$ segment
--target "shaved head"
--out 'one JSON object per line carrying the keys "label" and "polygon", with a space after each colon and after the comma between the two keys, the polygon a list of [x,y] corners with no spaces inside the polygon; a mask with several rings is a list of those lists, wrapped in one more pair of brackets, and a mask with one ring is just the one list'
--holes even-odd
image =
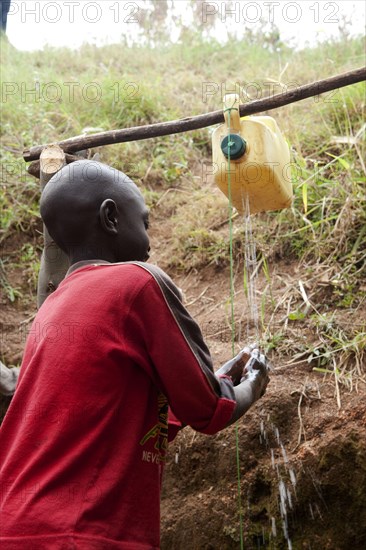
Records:
{"label": "shaved head", "polygon": [[80,160],[64,167],[52,177],[43,191],[40,204],[41,216],[51,236],[59,247],[72,259],[76,255],[78,259],[100,258],[115,261],[146,260],[149,246],[146,233],[148,212],[143,198],[138,188],[131,179],[123,173],[99,162],[84,160]]}

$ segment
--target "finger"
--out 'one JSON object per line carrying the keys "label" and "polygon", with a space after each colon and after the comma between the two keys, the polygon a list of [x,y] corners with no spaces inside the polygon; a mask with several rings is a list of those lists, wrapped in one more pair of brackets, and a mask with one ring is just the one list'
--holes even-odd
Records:
{"label": "finger", "polygon": [[246,354],[246,355],[250,355],[251,351],[251,348],[248,346],[245,347],[241,350],[240,351],[238,354],[239,357],[240,355],[240,357]]}

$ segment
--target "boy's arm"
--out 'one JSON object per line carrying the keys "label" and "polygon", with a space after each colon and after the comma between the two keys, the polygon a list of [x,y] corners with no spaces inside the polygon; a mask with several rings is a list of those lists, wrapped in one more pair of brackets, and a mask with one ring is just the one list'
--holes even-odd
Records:
{"label": "boy's arm", "polygon": [[[254,401],[259,398],[259,392],[253,386],[254,379],[262,380],[263,374],[256,375],[250,380],[243,367],[247,362],[240,361],[239,374],[232,377],[233,369],[216,376],[213,369],[211,357],[198,326],[181,303],[179,292],[167,275],[156,267],[149,264],[138,264],[152,275],[152,279],[147,283],[136,298],[128,316],[128,324],[123,334],[131,341],[131,347],[136,350],[135,361],[143,367],[159,389],[168,399],[171,410],[172,428],[176,427],[176,420],[189,425],[198,431],[209,434],[213,434],[224,428],[245,412]],[[263,392],[269,377],[266,373],[262,385]],[[234,384],[239,384],[235,389]]]}
{"label": "boy's arm", "polygon": [[0,360],[0,393],[6,396],[10,396],[14,394],[18,379],[19,375],[20,368],[18,367],[10,368],[6,367]]}
{"label": "boy's arm", "polygon": [[[269,379],[268,373],[269,369],[265,356],[260,353],[255,344],[245,348],[240,353],[221,367],[215,374],[219,377],[223,376],[230,377],[234,385],[234,393],[236,402],[236,406],[228,423],[227,427],[236,422],[258,399],[264,395]],[[173,412],[169,408],[168,424],[169,422],[169,441],[172,441],[180,430],[185,427],[175,416]]]}

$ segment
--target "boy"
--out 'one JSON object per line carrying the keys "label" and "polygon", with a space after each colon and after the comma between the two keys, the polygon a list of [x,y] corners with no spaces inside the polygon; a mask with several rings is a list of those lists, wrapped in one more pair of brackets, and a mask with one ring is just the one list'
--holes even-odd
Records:
{"label": "boy", "polygon": [[[145,263],[149,256],[148,211],[138,187],[122,173],[94,161],[78,161],[61,169],[46,186],[41,198],[41,215],[51,236],[69,258],[71,267],[56,291],[47,298],[35,318],[27,340],[17,388],[0,430],[1,544],[9,550],[113,549],[134,550],[159,548],[159,509],[161,476],[168,442],[186,424],[203,433],[214,434],[237,420],[264,392],[268,381],[267,366],[260,356],[244,368],[249,355],[242,352],[215,376],[209,352],[198,327],[181,303],[179,292],[167,275],[156,267]],[[170,414],[168,429],[168,403]]]}

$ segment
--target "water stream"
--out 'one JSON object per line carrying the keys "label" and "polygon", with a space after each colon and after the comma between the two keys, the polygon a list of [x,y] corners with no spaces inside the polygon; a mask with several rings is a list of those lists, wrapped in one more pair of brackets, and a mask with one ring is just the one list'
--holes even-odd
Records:
{"label": "water stream", "polygon": [[[281,439],[278,427],[271,423],[267,427],[262,419],[260,426],[260,441],[270,452],[272,468],[277,479],[278,493],[278,503],[282,526],[283,534],[286,541],[288,550],[292,550],[292,544],[289,532],[289,516],[294,510],[293,499],[296,498],[296,487],[297,481],[294,469],[290,466],[290,462],[284,445]],[[270,539],[277,537],[277,530],[276,519],[272,514],[271,519]]]}
{"label": "water stream", "polygon": [[[292,544],[289,533],[289,517],[293,509],[293,500],[296,496],[296,476],[294,470],[291,466],[285,447],[281,439],[279,429],[268,418],[268,422],[261,420],[259,437],[260,441],[270,453],[271,462],[273,473],[277,478],[278,494],[278,504],[281,521],[281,526],[288,550],[292,550]],[[256,243],[253,234],[248,195],[246,195],[243,221],[244,225],[244,285],[247,301],[248,312],[247,317],[247,342],[251,340],[259,344],[261,336],[257,299],[258,266],[256,252]],[[269,534],[262,533],[263,546],[266,546],[266,540],[278,537],[278,530],[274,510],[270,516]]]}
{"label": "water stream", "polygon": [[[273,509],[268,509],[268,529],[263,529],[262,533],[257,535],[256,544],[258,548],[270,547],[275,538],[280,543],[281,530],[288,550],[292,550],[293,546],[291,535],[296,527],[296,519],[295,510],[297,503],[297,478],[295,470],[278,428],[268,415],[267,419],[261,419],[259,429],[259,438],[260,442],[269,454],[271,468],[273,473],[271,484],[271,493],[278,499],[267,499],[270,507],[278,500]],[[255,237],[253,235],[252,223],[248,196],[245,200],[243,221],[244,229],[244,267],[243,274],[244,288],[247,301],[246,318],[246,344],[253,343],[261,344],[262,321],[259,317],[257,282],[258,282],[258,272],[260,265],[257,261]],[[321,511],[317,503],[309,503],[309,509],[306,511],[315,522],[316,517],[322,519]],[[248,504],[248,517],[251,518],[250,503],[250,489],[247,494]],[[312,478],[313,485],[317,488],[315,480]]]}
{"label": "water stream", "polygon": [[254,328],[254,342],[259,342],[260,335],[257,299],[257,283],[258,275],[256,249],[256,243],[253,235],[250,211],[249,199],[247,195],[245,199],[244,217],[243,221],[244,225],[244,234],[245,238],[244,245],[244,286],[246,293],[248,307],[247,326],[247,340],[249,341],[250,337],[253,337],[253,332],[249,329]]}

